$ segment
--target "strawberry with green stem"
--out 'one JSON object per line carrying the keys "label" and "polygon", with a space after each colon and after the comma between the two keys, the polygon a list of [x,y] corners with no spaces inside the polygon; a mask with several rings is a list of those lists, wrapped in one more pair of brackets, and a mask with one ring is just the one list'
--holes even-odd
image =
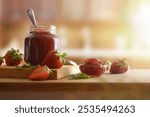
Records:
{"label": "strawberry with green stem", "polygon": [[111,64],[110,72],[114,74],[121,74],[127,72],[128,69],[130,68],[129,63],[126,59],[124,59],[116,61]]}
{"label": "strawberry with green stem", "polygon": [[65,53],[60,53],[60,52],[56,50],[53,50],[49,52],[44,59],[41,64],[42,66],[45,65],[46,65],[50,68],[57,68],[57,69],[62,67],[63,66],[63,62],[64,58],[68,55]]}
{"label": "strawberry with green stem", "polygon": [[20,64],[22,60],[22,55],[18,49],[16,50],[12,48],[11,50],[7,51],[4,57],[5,59],[6,65],[11,66],[16,66]]}

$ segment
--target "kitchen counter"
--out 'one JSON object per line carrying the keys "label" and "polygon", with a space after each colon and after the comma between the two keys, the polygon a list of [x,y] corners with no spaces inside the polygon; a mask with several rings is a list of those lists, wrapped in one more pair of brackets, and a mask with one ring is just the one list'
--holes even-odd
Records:
{"label": "kitchen counter", "polygon": [[100,77],[81,80],[68,80],[68,77],[58,80],[35,81],[32,81],[28,79],[24,79],[0,78],[0,99],[93,99],[144,99],[150,99],[150,70],[143,69],[139,69],[135,70],[131,70],[124,74],[114,74],[106,73]]}

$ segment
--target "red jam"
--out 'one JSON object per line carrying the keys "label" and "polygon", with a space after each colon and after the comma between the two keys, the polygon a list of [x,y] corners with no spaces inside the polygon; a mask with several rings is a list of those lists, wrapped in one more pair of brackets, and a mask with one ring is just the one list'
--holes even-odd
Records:
{"label": "red jam", "polygon": [[25,51],[24,53],[25,57],[24,55],[25,62],[30,63],[32,65],[36,65],[41,63],[46,55],[47,55],[48,52],[52,50],[60,49],[59,44],[59,40],[58,40],[56,35],[51,33],[50,32],[47,27],[35,27],[33,28],[32,26],[32,30],[31,30],[29,35],[25,38]]}

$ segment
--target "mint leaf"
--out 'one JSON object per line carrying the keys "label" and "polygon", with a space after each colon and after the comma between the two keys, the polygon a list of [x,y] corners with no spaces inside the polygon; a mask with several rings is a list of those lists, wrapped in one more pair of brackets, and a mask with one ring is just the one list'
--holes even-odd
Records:
{"label": "mint leaf", "polygon": [[82,73],[76,73],[78,74],[73,74],[68,76],[69,81],[70,80],[83,79],[89,79],[91,77],[89,75]]}

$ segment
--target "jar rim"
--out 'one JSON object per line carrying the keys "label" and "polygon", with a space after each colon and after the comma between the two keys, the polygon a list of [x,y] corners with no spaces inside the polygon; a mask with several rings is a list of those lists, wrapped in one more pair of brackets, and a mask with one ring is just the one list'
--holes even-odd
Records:
{"label": "jar rim", "polygon": [[56,26],[52,25],[42,24],[37,25],[39,26],[30,25],[30,32],[36,32],[34,31],[39,32],[50,32],[55,33],[56,31]]}
{"label": "jar rim", "polygon": [[35,25],[31,25],[29,26],[35,28],[39,28],[50,27],[48,28],[53,27],[57,27],[54,25],[42,24],[40,24],[36,26]]}
{"label": "jar rim", "polygon": [[45,30],[43,29],[48,30],[56,30],[56,26],[52,25],[37,25],[39,26],[30,25],[30,30],[36,30],[41,29]]}

